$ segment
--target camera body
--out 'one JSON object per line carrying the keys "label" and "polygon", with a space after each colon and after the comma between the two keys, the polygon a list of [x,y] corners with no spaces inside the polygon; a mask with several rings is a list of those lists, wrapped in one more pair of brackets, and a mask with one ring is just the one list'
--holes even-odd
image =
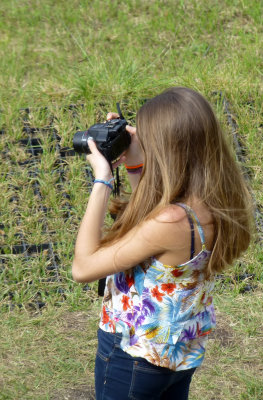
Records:
{"label": "camera body", "polygon": [[91,126],[88,130],[76,132],[73,138],[73,145],[74,149],[77,153],[81,153],[90,154],[88,143],[88,137],[91,136],[96,143],[98,149],[105,157],[109,162],[116,160],[129,146],[131,142],[131,138],[129,133],[126,130],[127,121],[124,119],[113,119],[103,123],[99,123]]}

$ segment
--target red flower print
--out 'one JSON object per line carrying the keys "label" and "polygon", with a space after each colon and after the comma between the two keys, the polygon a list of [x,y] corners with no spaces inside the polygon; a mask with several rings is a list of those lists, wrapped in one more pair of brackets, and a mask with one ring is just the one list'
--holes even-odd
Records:
{"label": "red flower print", "polygon": [[105,306],[103,306],[102,315],[102,322],[103,324],[107,324],[109,321],[109,317],[106,311]]}
{"label": "red flower print", "polygon": [[176,288],[176,284],[168,283],[167,284],[163,284],[161,285],[161,289],[166,292],[168,293],[166,294],[171,294],[174,290]]}
{"label": "red flower print", "polygon": [[110,319],[109,326],[111,330],[111,333],[115,333],[116,329],[115,330],[115,325],[112,319],[111,321]]}
{"label": "red flower print", "polygon": [[133,276],[126,275],[126,282],[129,288],[134,284],[134,280]]}
{"label": "red flower print", "polygon": [[212,329],[210,329],[206,331],[201,331],[203,330],[199,328],[199,323],[197,323],[197,326],[196,333],[198,337],[204,336],[212,332]]}
{"label": "red flower print", "polygon": [[173,276],[177,278],[181,276],[184,272],[176,268],[171,272]]}
{"label": "red flower print", "polygon": [[206,293],[203,293],[201,299],[200,300],[200,304],[204,304],[204,300],[206,296]]}
{"label": "red flower print", "polygon": [[129,297],[125,295],[123,295],[122,298],[122,300],[121,300],[123,304],[123,310],[126,311],[127,311],[128,308],[130,308],[129,301]]}
{"label": "red flower print", "polygon": [[155,296],[158,302],[159,300],[161,303],[162,299],[162,296],[164,296],[164,294],[160,292],[159,292],[158,288],[157,284],[151,291],[151,292],[154,298]]}

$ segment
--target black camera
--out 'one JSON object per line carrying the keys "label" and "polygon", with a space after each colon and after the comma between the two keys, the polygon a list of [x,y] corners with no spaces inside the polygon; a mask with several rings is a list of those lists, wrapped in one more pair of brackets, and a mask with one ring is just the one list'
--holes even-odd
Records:
{"label": "black camera", "polygon": [[78,153],[83,153],[90,154],[88,143],[88,137],[91,136],[96,143],[98,149],[105,157],[109,162],[116,160],[129,146],[131,142],[131,138],[129,133],[126,130],[127,121],[124,119],[113,119],[103,123],[99,123],[91,126],[88,130],[76,132],[73,138],[73,144],[74,150]]}

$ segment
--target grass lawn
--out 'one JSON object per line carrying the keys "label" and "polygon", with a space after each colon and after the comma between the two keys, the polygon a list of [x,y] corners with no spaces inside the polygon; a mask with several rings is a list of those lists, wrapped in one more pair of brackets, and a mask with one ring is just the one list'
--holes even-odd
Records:
{"label": "grass lawn", "polygon": [[[254,241],[245,255],[217,281],[215,296],[218,326],[210,341],[205,361],[194,377],[189,400],[263,400],[263,321],[262,317],[263,297],[262,247],[263,201],[262,173],[263,157],[262,106],[262,50],[263,44],[262,3],[257,0],[172,0],[154,1],[132,0],[122,1],[94,0],[0,0],[0,140],[1,162],[0,185],[1,194],[0,211],[0,289],[0,399],[69,400],[94,398],[93,370],[96,347],[96,334],[101,299],[97,295],[97,283],[83,286],[72,281],[70,270],[76,232],[86,205],[91,184],[91,175],[83,158],[71,155],[72,139],[77,129],[85,129],[96,121],[103,121],[107,112],[116,110],[116,102],[120,102],[124,114],[132,122],[138,108],[144,100],[173,85],[183,85],[198,90],[210,100],[232,143],[233,123],[237,130],[251,189],[257,210],[257,227]],[[224,97],[229,103],[229,115],[225,113]],[[122,182],[126,182],[125,172],[121,171]]]}

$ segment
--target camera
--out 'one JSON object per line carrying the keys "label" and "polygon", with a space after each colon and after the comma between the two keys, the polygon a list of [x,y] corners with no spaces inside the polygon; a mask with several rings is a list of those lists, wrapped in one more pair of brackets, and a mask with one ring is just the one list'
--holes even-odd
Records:
{"label": "camera", "polygon": [[131,142],[131,138],[129,133],[126,130],[127,121],[124,119],[113,119],[103,123],[99,123],[91,126],[88,130],[76,132],[73,138],[73,145],[74,149],[77,153],[81,153],[90,154],[88,143],[88,137],[91,136],[96,143],[98,149],[104,156],[109,163],[117,159],[129,146]]}

